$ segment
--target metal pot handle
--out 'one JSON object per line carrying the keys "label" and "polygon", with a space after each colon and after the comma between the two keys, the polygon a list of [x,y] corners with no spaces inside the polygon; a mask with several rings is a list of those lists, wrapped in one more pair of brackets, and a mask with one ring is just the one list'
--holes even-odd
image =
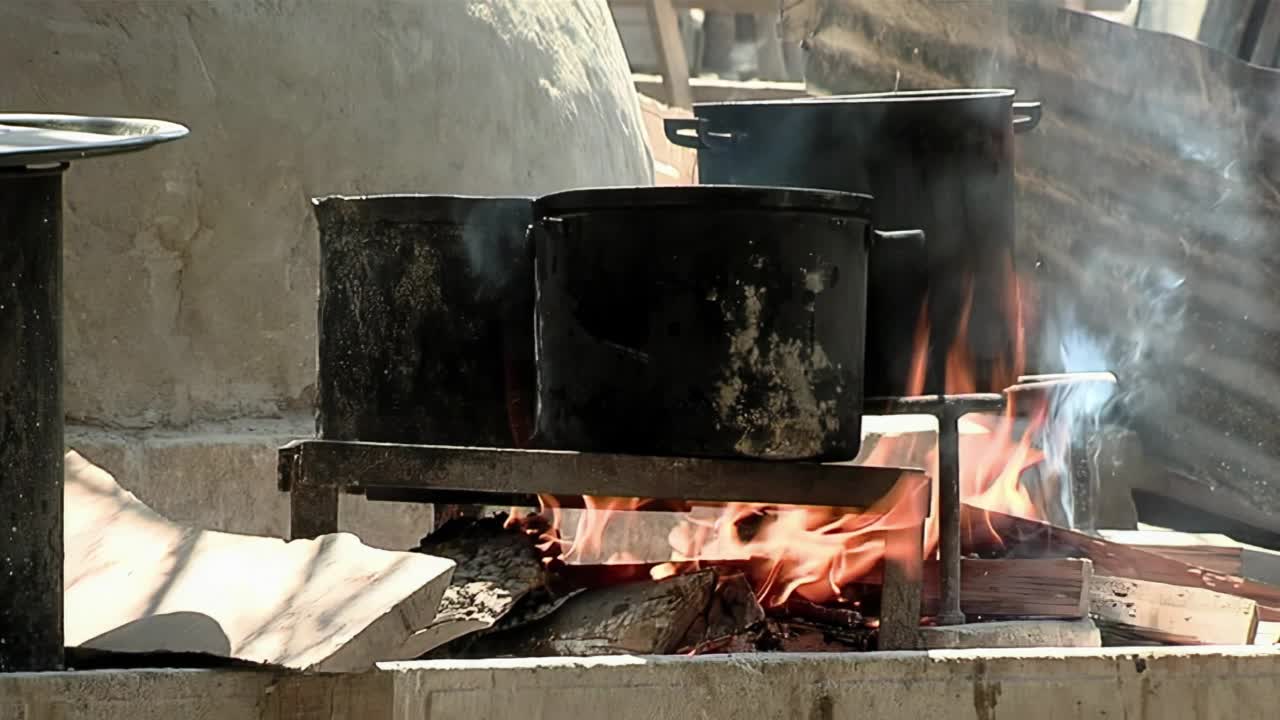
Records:
{"label": "metal pot handle", "polygon": [[733,133],[717,132],[711,132],[708,128],[708,120],[704,118],[665,118],[664,123],[664,131],[668,140],[678,146],[700,150],[711,150],[722,149],[738,141],[742,137]]}
{"label": "metal pot handle", "polygon": [[1041,119],[1042,113],[1042,101],[1016,101],[1012,103],[1012,107],[1015,112],[1013,123],[1014,133],[1025,133],[1037,127]]}
{"label": "metal pot handle", "polygon": [[926,237],[923,230],[915,229],[910,230],[897,230],[891,231],[873,230],[871,238],[873,244],[880,241],[889,241],[900,244],[910,242],[923,246],[926,242]]}

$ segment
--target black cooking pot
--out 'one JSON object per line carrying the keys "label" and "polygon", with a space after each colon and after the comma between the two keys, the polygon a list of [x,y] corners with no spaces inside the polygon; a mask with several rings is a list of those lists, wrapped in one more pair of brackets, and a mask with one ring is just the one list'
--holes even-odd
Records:
{"label": "black cooking pot", "polygon": [[[538,398],[535,425],[539,446],[583,451],[792,460],[846,461],[855,458],[860,442],[868,249],[879,235],[871,229],[872,198],[848,193],[776,188],[691,186],[577,190],[544,197],[535,202],[533,229],[537,291],[535,317]],[[898,242],[922,241],[921,232],[906,232],[892,239]]]}
{"label": "black cooking pot", "polygon": [[532,432],[533,352],[532,322],[533,306],[532,256],[527,244],[527,229],[532,219],[532,198],[480,197],[405,194],[361,197],[326,197],[314,201],[320,236],[320,273],[317,423],[319,436],[326,439],[500,447],[523,447]]}
{"label": "black cooking pot", "polygon": [[[1014,133],[1032,129],[1040,118],[1039,103],[1014,103],[1014,90],[984,89],[905,92],[774,101],[695,104],[695,118],[666,120],[666,134],[672,142],[699,150],[699,178],[704,183],[818,188],[871,194],[875,197],[878,228],[922,228],[930,238],[925,248],[886,244],[874,250],[868,292],[866,392],[870,395],[900,395],[908,392],[942,393],[946,386],[945,359],[959,332],[977,371],[977,389],[992,389],[1013,378],[995,377],[1013,354],[1010,274],[1014,239]],[[930,334],[924,387],[908,388],[908,378],[922,307],[927,303]],[[968,307],[968,328],[962,325]]]}

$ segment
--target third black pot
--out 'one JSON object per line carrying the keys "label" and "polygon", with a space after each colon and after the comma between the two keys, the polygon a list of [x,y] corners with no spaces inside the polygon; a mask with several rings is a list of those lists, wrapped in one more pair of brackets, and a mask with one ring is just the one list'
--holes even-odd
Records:
{"label": "third black pot", "polygon": [[[888,246],[874,250],[868,295],[866,392],[870,395],[900,395],[909,392],[937,393],[946,390],[946,355],[959,336],[975,365],[977,389],[994,390],[1009,378],[995,377],[998,368],[1013,357],[1010,276],[1014,238],[1014,133],[1034,128],[1040,117],[1039,103],[1014,103],[1012,90],[986,89],[888,93],[793,100],[695,104],[695,118],[667,120],[667,136],[675,143],[699,149],[699,181],[711,184],[763,185],[829,189],[870,194],[876,198],[876,225],[885,228],[921,228],[928,234],[927,250]],[[927,303],[930,331],[925,386],[909,387],[908,379],[922,307]],[[969,308],[968,329],[961,323],[967,304]]]}
{"label": "third black pot", "polygon": [[[791,189],[696,186],[580,190],[543,197],[535,203],[536,352],[538,369],[537,442],[540,447],[585,451],[788,460],[846,461],[855,458],[860,444],[868,246],[883,239],[871,229],[871,198],[857,194]],[[920,242],[918,231],[883,241]]]}

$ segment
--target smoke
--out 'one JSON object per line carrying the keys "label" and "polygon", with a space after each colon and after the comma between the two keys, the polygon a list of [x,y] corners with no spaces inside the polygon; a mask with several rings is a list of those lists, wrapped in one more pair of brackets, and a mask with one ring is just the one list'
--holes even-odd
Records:
{"label": "smoke", "polygon": [[459,223],[462,242],[465,248],[470,273],[475,282],[477,295],[482,298],[503,299],[514,289],[520,294],[532,294],[532,266],[528,230],[532,220],[532,199],[500,197],[496,198],[468,198],[459,203]]}
{"label": "smoke", "polygon": [[[1046,422],[1038,443],[1045,454],[1040,476],[1059,478],[1057,498],[1062,518],[1075,524],[1077,492],[1088,492],[1096,499],[1100,499],[1098,483],[1103,474],[1099,462],[1105,425],[1135,413],[1175,413],[1174,399],[1152,358],[1165,357],[1177,349],[1170,346],[1181,333],[1187,311],[1186,276],[1176,270],[1103,249],[1096,252],[1082,274],[1089,279],[1076,297],[1102,298],[1109,292],[1128,301],[1105,305],[1113,310],[1104,318],[1086,317],[1083,310],[1066,302],[1050,308],[1053,331],[1044,334],[1047,341],[1057,343],[1045,353],[1046,359],[1054,359],[1066,373],[1109,373],[1116,382],[1086,380],[1055,388],[1050,394]],[[1086,479],[1093,484],[1089,489],[1076,486]],[[1093,329],[1105,320],[1105,330]]]}

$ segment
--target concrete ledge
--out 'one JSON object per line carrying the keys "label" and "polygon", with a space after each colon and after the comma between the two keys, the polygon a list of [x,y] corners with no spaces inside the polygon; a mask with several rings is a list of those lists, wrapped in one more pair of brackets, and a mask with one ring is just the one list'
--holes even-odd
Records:
{"label": "concrete ledge", "polygon": [[377,720],[550,719],[671,720],[689,718],[811,718],[820,720],[928,717],[932,720],[989,720],[1033,718],[1156,718],[1176,720],[1273,717],[1280,692],[1280,652],[1270,648],[1113,648],[998,651],[954,650],[904,653],[759,655],[704,657],[553,659],[392,663],[360,675],[298,675],[261,671],[131,671],[0,675],[0,718],[36,720],[144,720],[194,716],[210,720]]}
{"label": "concrete ledge", "polygon": [[[290,440],[315,436],[311,418],[242,420],[233,425],[208,425],[176,431],[115,432],[82,426],[67,426],[66,444],[112,474],[119,483],[156,511],[176,521],[221,531],[287,537],[289,525],[289,496],[277,490],[277,448]],[[366,544],[386,549],[403,550],[414,546],[433,527],[431,506],[413,504],[370,502],[359,496],[343,496],[340,507],[340,528],[357,534]]]}

